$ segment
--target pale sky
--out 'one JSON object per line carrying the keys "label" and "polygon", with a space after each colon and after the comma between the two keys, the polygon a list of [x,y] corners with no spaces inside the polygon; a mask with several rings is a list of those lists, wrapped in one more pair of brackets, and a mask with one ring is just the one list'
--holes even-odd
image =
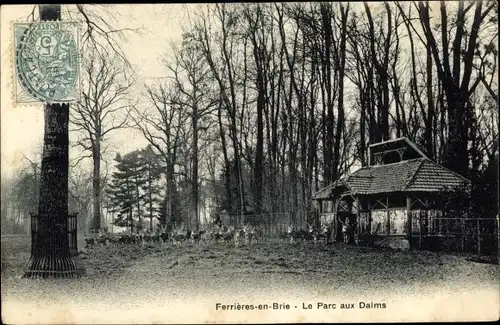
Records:
{"label": "pale sky", "polygon": [[[13,103],[13,68],[12,64],[13,54],[12,48],[13,40],[12,22],[25,22],[34,7],[33,5],[2,5],[0,9],[1,39],[1,174],[6,176],[12,173],[23,161],[23,154],[33,160],[43,141],[43,108],[41,104],[28,106]],[[113,6],[112,10],[122,25],[115,28],[141,28],[141,34],[127,33],[128,42],[122,44],[122,48],[138,75],[138,88],[149,79],[161,77],[164,70],[161,66],[159,59],[168,49],[171,42],[178,42],[181,38],[181,27],[185,18],[185,7],[190,5],[129,4]],[[111,141],[114,145],[109,154],[114,157],[113,147],[125,152],[147,144],[145,140],[136,130],[119,131],[111,135]],[[78,157],[77,150],[70,150],[70,159]],[[36,10],[35,18],[39,14]]]}
{"label": "pale sky", "polygon": [[[8,175],[22,164],[26,164],[23,155],[35,160],[36,151],[40,149],[43,141],[43,108],[41,104],[28,106],[14,104],[13,99],[14,92],[13,65],[13,35],[12,22],[25,22],[33,9],[34,5],[1,5],[0,10],[0,28],[1,76],[1,176]],[[165,76],[166,69],[162,66],[160,59],[169,49],[171,43],[176,43],[181,40],[182,26],[189,21],[188,13],[202,5],[192,4],[127,4],[123,5],[108,5],[118,21],[113,23],[117,29],[124,28],[141,28],[141,34],[130,33],[126,35],[128,41],[121,45],[127,57],[138,75],[137,88],[139,92],[144,83]],[[146,141],[138,131],[126,130],[110,134],[110,142],[112,146],[108,154],[108,158],[113,158],[117,150],[122,153],[147,145]],[[80,157],[79,150],[72,149],[70,153],[70,160]],[[373,10],[380,7],[380,3],[371,3]],[[432,2],[433,11],[438,12],[437,3]],[[361,9],[361,3],[358,7],[351,4],[351,10]],[[403,50],[406,46],[408,39],[402,39]],[[447,4],[451,13],[454,3]],[[63,5],[63,19],[65,14],[66,5]],[[38,19],[38,10],[35,10],[35,18]],[[70,133],[70,139],[74,138],[75,134]]]}

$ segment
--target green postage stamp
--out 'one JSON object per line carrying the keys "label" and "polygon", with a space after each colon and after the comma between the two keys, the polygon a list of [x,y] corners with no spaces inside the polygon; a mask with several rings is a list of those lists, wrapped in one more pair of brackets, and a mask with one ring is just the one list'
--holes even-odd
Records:
{"label": "green postage stamp", "polygon": [[14,23],[14,50],[15,88],[15,99],[17,103],[41,102],[46,103],[63,103],[79,101],[79,44],[78,23],[69,21],[42,21],[44,22],[21,23]]}

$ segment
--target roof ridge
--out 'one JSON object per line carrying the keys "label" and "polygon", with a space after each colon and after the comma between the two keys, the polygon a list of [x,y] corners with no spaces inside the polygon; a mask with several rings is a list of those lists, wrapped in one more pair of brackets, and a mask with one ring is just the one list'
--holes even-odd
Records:
{"label": "roof ridge", "polygon": [[417,153],[421,155],[422,158],[425,158],[430,159],[427,156],[416,144],[406,137],[404,139],[407,144],[414,149]]}
{"label": "roof ridge", "polygon": [[440,164],[429,159],[429,162],[442,168],[450,172],[456,176],[468,182],[469,184],[471,181],[469,179],[461,175],[446,167]]}
{"label": "roof ridge", "polygon": [[413,173],[412,174],[404,188],[404,190],[407,190],[413,182],[417,174],[421,167],[424,163],[426,160],[430,160],[427,158],[421,158],[419,163],[417,167]]}
{"label": "roof ridge", "polygon": [[369,147],[373,147],[379,145],[390,143],[391,143],[395,142],[400,141],[408,138],[406,137],[402,136],[404,137],[400,137],[383,141],[380,141],[375,143],[369,144]]}
{"label": "roof ridge", "polygon": [[418,160],[430,159],[426,157],[420,157],[418,158],[414,158],[391,163],[386,164],[376,165],[366,166],[361,168],[354,172],[360,171],[358,170],[366,169],[377,168],[385,166],[390,166],[398,164],[403,164],[417,161]]}

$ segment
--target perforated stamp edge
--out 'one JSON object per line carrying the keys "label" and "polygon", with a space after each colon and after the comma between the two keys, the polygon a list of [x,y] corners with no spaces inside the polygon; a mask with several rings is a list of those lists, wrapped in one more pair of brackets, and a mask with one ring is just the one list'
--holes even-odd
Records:
{"label": "perforated stamp edge", "polygon": [[[8,37],[6,49],[3,51],[2,60],[6,60],[8,63],[5,71],[2,71],[3,76],[7,78],[3,86],[2,93],[10,95],[11,108],[32,107],[39,108],[48,103],[32,98],[29,100],[19,100],[18,95],[18,91],[23,91],[16,74],[15,57],[15,37],[14,33],[16,24],[27,24],[41,22],[39,21],[27,21],[24,19],[17,19],[19,20],[14,20],[9,23]],[[77,32],[75,36],[75,40],[77,44],[79,65],[80,65],[75,86],[76,98],[70,101],[57,101],[52,103],[63,103],[74,104],[81,101],[81,73],[82,51],[80,37],[81,39],[81,22],[73,20],[63,21],[64,22],[77,24]],[[42,22],[48,22],[53,21],[62,22],[59,20],[45,20]]]}

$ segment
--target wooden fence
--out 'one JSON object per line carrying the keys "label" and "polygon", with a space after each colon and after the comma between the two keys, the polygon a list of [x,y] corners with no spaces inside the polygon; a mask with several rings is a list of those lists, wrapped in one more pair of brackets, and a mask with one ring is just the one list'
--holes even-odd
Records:
{"label": "wooden fence", "polygon": [[484,254],[493,254],[498,253],[498,219],[492,218],[467,218],[451,217],[427,216],[425,212],[414,211],[412,214],[413,221],[411,239],[411,245],[417,249],[421,249],[439,251],[449,251],[475,253],[479,255]]}
{"label": "wooden fence", "polygon": [[[492,218],[472,218],[444,217],[439,214],[433,214],[423,210],[412,210],[412,232],[409,238],[412,249],[452,252],[467,252],[481,255],[498,253],[498,219]],[[240,228],[247,224],[255,225],[260,233],[263,239],[286,238],[289,224],[293,224],[292,214],[288,213],[278,214],[242,215],[221,215],[222,226]],[[331,223],[335,218],[335,213],[318,213],[309,216],[308,223],[316,227]],[[301,221],[295,223],[295,229],[307,230],[308,224],[305,218],[296,218]],[[406,230],[408,226],[404,225],[404,232],[403,237],[407,237]],[[210,230],[214,225],[207,225]],[[402,221],[406,224],[407,220]]]}

